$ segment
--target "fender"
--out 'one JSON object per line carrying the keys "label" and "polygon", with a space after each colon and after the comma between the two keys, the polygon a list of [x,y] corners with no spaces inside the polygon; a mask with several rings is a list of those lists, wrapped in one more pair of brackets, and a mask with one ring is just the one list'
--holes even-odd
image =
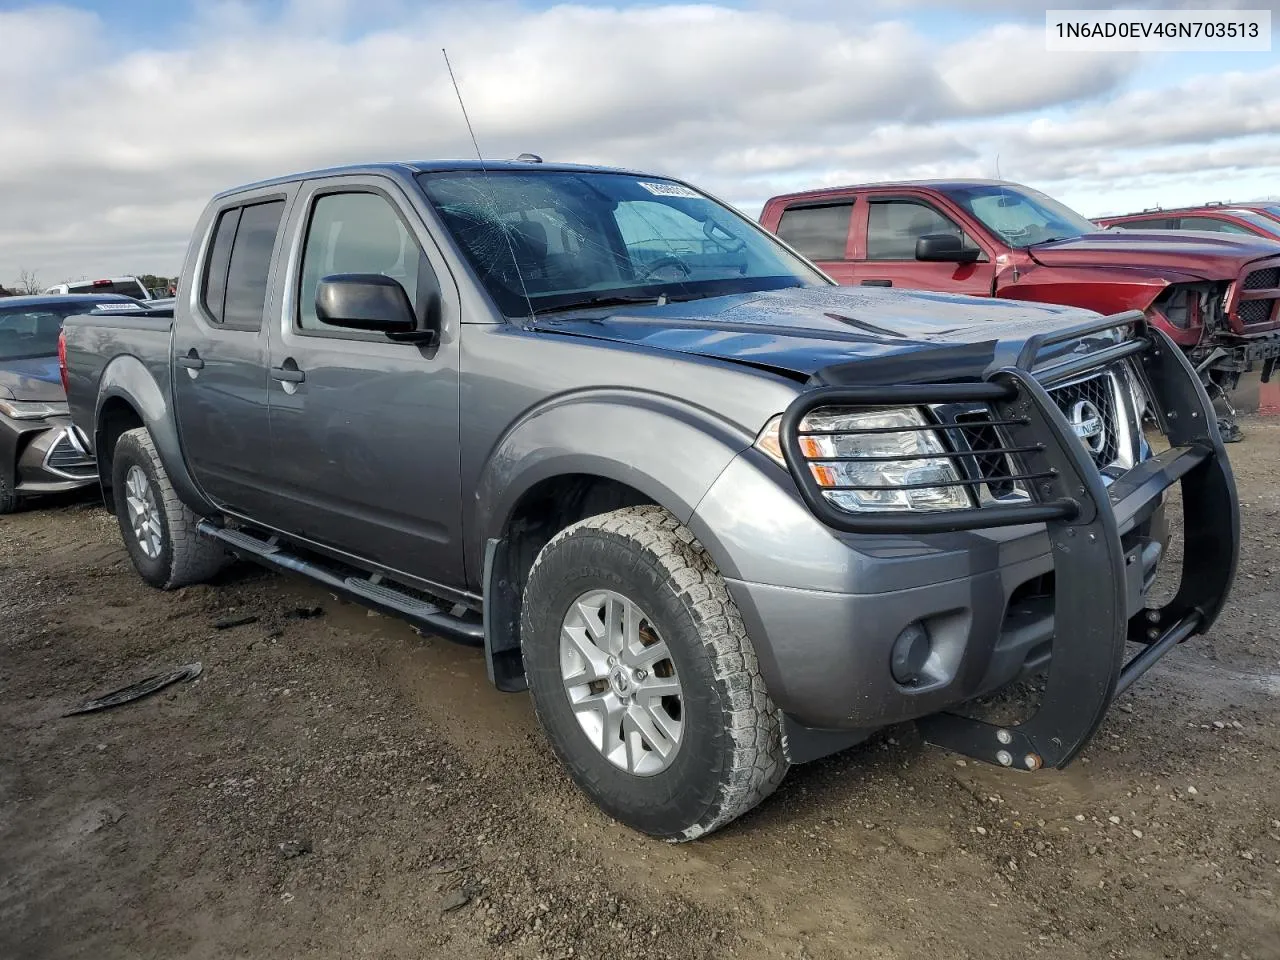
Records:
{"label": "fender", "polygon": [[94,448],[98,452],[99,472],[105,490],[110,484],[110,477],[104,475],[106,459],[110,452],[104,450],[104,408],[113,400],[121,400],[134,410],[150,433],[169,478],[180,498],[196,513],[207,516],[218,512],[216,508],[201,492],[186,467],[175,419],[167,397],[148,368],[134,356],[124,355],[113,359],[104,370],[100,380],[94,420],[95,425]]}
{"label": "fender", "polygon": [[1131,309],[1146,310],[1167,286],[1185,283],[1219,282],[1198,273],[1167,268],[1133,267],[1116,265],[1046,266],[1035,264],[1022,269],[1018,280],[1010,282],[1011,270],[1000,275],[997,297],[1051,303],[1069,303],[1107,314]]}
{"label": "fender", "polygon": [[706,410],[666,395],[610,387],[562,394],[532,409],[508,428],[487,457],[475,487],[472,535],[468,537],[468,570],[482,570],[484,542],[501,536],[520,497],[540,482],[559,475],[586,474],[614,480],[634,488],[687,524],[702,497],[733,458],[752,444],[755,434]]}

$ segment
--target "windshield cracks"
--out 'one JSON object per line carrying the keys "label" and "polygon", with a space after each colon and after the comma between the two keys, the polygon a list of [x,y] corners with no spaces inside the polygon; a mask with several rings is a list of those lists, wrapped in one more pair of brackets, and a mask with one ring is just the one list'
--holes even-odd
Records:
{"label": "windshield cracks", "polygon": [[825,285],[828,281],[742,216],[682,184],[659,179],[607,173],[552,171],[431,172],[420,177],[424,190],[476,274],[503,314],[512,318],[578,309],[630,305],[655,305],[794,286]]}

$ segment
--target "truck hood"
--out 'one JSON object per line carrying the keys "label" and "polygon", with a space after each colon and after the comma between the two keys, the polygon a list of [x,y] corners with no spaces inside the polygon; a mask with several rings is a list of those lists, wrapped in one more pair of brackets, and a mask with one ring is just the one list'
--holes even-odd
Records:
{"label": "truck hood", "polygon": [[22,401],[63,402],[66,398],[61,382],[57,358],[52,356],[11,360],[0,360],[0,397]]}
{"label": "truck hood", "polygon": [[1040,264],[1053,267],[1084,266],[1109,266],[1165,270],[1194,275],[1206,280],[1235,279],[1244,264],[1260,258],[1280,256],[1280,244],[1259,237],[1188,231],[1102,231],[1077,238],[1036,245],[1026,249],[1027,253]]}
{"label": "truck hood", "polygon": [[881,361],[866,369],[869,381],[892,382],[979,377],[994,355],[996,343],[1015,348],[1036,333],[1084,322],[1098,314],[1078,308],[917,291],[835,287],[794,288],[611,311],[589,310],[537,318],[530,326],[540,332],[640,345],[651,348],[734,361],[801,378],[850,361]]}

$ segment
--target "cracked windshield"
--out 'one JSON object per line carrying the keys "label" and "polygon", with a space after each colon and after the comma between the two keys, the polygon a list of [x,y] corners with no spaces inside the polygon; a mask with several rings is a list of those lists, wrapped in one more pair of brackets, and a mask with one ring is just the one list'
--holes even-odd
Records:
{"label": "cracked windshield", "polygon": [[469,262],[505,316],[517,317],[571,309],[634,303],[661,303],[800,286],[825,285],[829,281],[737,213],[677,182],[619,174],[583,174],[571,172],[471,172],[423,174],[422,185]]}

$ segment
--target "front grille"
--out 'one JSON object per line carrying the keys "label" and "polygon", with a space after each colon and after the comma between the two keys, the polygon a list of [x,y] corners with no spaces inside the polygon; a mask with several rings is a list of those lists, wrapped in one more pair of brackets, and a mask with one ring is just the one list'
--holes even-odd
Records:
{"label": "front grille", "polygon": [[46,455],[44,463],[50,469],[71,474],[80,475],[92,472],[95,466],[93,459],[72,440],[68,433],[64,432]]}
{"label": "front grille", "polygon": [[984,411],[956,415],[955,419],[959,433],[965,446],[974,452],[977,475],[986,481],[987,489],[993,498],[1007,497],[1017,492],[1017,484],[1009,478],[1016,474],[1008,455],[988,452],[1004,447],[996,428],[991,423],[991,415]]}
{"label": "front grille", "polygon": [[[1049,391],[1069,423],[1080,438],[1100,472],[1121,461],[1122,425],[1117,416],[1116,374],[1103,372]],[[1023,471],[1007,454],[990,452],[1009,447],[1009,442],[991,422],[989,411],[972,411],[954,415],[953,443],[974,453],[964,466],[971,479],[983,479],[989,497],[997,499],[1026,495],[1025,489],[1012,478]]]}
{"label": "front grille", "polygon": [[1280,267],[1274,267],[1251,272],[1246,276],[1241,289],[1248,290],[1280,288]]}
{"label": "front grille", "polygon": [[1120,447],[1120,424],[1117,411],[1113,376],[1107,372],[1049,391],[1051,395],[1076,433],[1081,439],[1099,469],[1107,468],[1119,459]]}
{"label": "front grille", "polygon": [[1242,324],[1249,325],[1267,322],[1270,318],[1275,301],[1270,299],[1251,300],[1241,301],[1238,310],[1238,315]]}

